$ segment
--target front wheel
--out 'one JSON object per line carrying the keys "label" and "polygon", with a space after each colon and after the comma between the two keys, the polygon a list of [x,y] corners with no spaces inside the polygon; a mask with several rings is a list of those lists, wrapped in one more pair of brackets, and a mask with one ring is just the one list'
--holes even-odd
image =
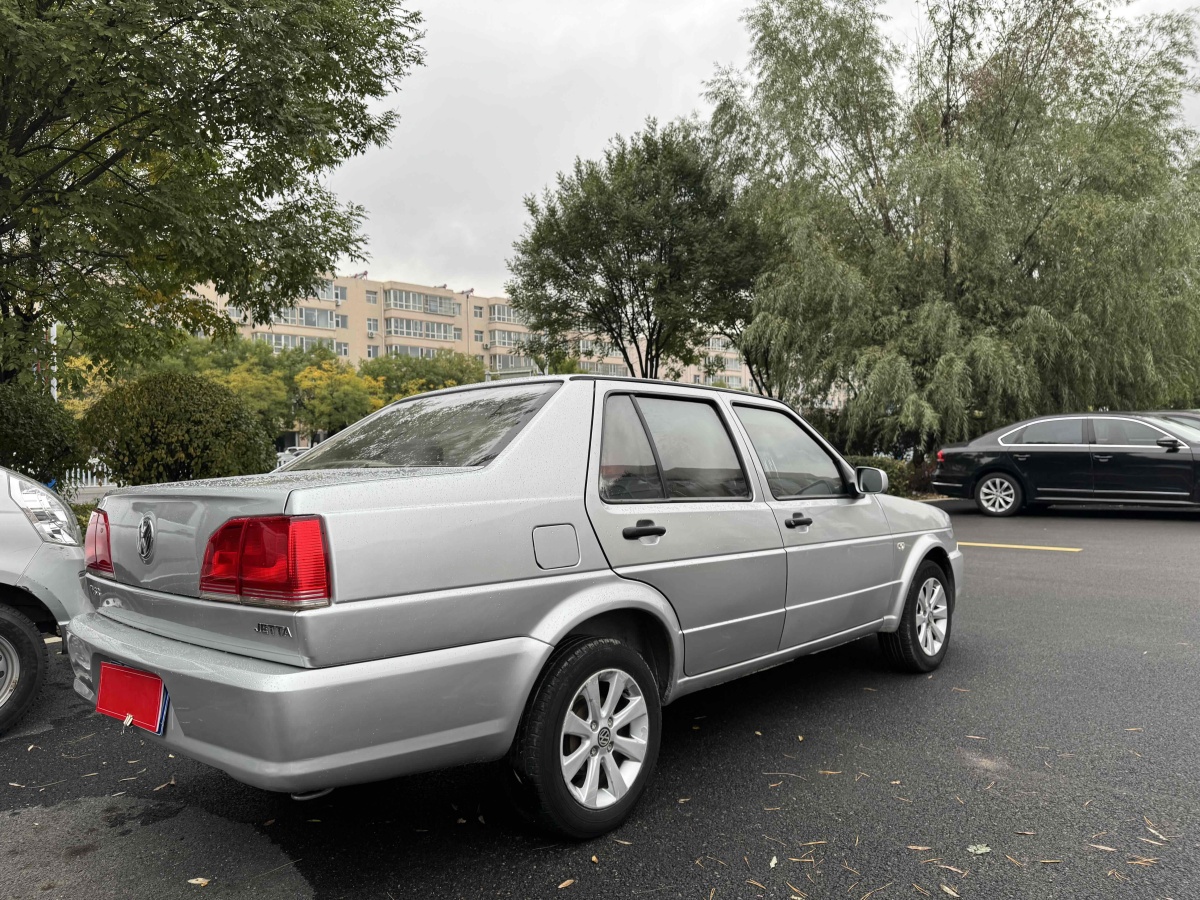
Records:
{"label": "front wheel", "polygon": [[0,736],[15,726],[29,710],[39,694],[47,676],[48,655],[45,643],[35,624],[24,615],[11,607],[0,605]]}
{"label": "front wheel", "polygon": [[519,800],[536,823],[549,830],[578,840],[597,837],[618,826],[625,819],[645,789],[656,762],[661,735],[661,711],[656,680],[643,658],[626,644],[612,638],[588,638],[558,649],[549,661],[532,695],[509,758]]}
{"label": "front wheel", "polygon": [[914,672],[930,672],[941,664],[947,651],[951,633],[954,599],[951,582],[941,566],[930,560],[925,560],[918,568],[909,590],[897,632],[879,634],[879,642],[890,662],[900,670]]}
{"label": "front wheel", "polygon": [[1011,516],[1020,511],[1023,503],[1023,494],[1020,484],[1012,477],[1004,473],[994,472],[984,476],[976,486],[975,499],[978,508],[984,515],[998,517]]}

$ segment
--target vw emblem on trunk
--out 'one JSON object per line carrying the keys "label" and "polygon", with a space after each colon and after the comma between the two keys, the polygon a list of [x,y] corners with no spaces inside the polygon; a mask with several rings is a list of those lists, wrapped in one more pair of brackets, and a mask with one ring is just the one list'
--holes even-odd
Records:
{"label": "vw emblem on trunk", "polygon": [[153,516],[147,512],[142,518],[138,526],[137,539],[138,555],[144,563],[149,564],[153,557],[155,545],[155,522]]}

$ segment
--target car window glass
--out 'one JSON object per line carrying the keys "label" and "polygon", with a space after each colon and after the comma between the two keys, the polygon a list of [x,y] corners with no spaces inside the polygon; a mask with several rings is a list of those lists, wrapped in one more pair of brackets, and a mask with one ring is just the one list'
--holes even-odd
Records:
{"label": "car window glass", "polygon": [[1094,418],[1092,422],[1096,437],[1096,443],[1102,445],[1155,446],[1158,440],[1167,435],[1155,428],[1135,420],[1104,418]]}
{"label": "car window glass", "polygon": [[840,471],[833,459],[793,419],[781,412],[755,407],[736,405],[735,411],[748,433],[755,452],[763,466],[771,492],[776,499],[805,496],[846,495],[848,491]]}
{"label": "car window glass", "polygon": [[601,443],[599,495],[605,500],[618,501],[664,499],[663,489],[651,447],[630,395],[609,396],[605,404]]}
{"label": "car window glass", "polygon": [[419,397],[397,403],[350,427],[294,460],[285,468],[289,471],[335,468],[382,467],[468,467],[488,464],[513,438],[560,385],[546,383],[478,389]]}
{"label": "car window glass", "polygon": [[1164,416],[1155,418],[1156,423],[1161,422],[1169,431],[1186,440],[1189,444],[1200,445],[1200,420],[1192,418]]}
{"label": "car window glass", "polygon": [[669,498],[718,499],[745,498],[749,496],[748,483],[730,438],[715,408],[707,402],[674,400],[659,398],[639,397],[636,401],[645,419],[660,460]]}
{"label": "car window glass", "polygon": [[1083,439],[1083,419],[1052,419],[1032,423],[1024,428],[1021,434],[1009,439],[1011,443],[1037,444],[1080,444],[1085,443]]}

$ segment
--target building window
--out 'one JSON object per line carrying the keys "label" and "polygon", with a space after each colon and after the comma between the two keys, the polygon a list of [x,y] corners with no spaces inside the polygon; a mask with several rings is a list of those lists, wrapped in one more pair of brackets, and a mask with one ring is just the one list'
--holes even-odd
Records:
{"label": "building window", "polygon": [[310,350],[320,346],[332,347],[334,342],[329,339],[295,335],[257,332],[252,336],[256,340],[263,341],[272,347],[276,353],[286,349],[297,349]]}
{"label": "building window", "polygon": [[742,380],[741,376],[734,375],[730,375],[725,378],[727,386],[731,388],[742,388]]}
{"label": "building window", "polygon": [[387,335],[394,336],[424,337],[426,323],[420,320],[401,318],[390,318],[385,321]]}
{"label": "building window", "polygon": [[503,347],[517,347],[525,336],[523,333],[514,331],[492,329],[490,332],[489,342],[494,346]]}
{"label": "building window", "polygon": [[724,351],[729,349],[730,345],[728,339],[721,336],[711,336],[707,342],[707,348],[711,350]]}
{"label": "building window", "polygon": [[491,367],[493,371],[500,371],[514,369],[534,368],[534,361],[528,357],[516,355],[498,354],[491,354]]}
{"label": "building window", "polygon": [[332,281],[327,280],[320,283],[317,288],[316,295],[319,299],[330,300],[334,299],[334,286]]}
{"label": "building window", "polygon": [[333,288],[333,299],[338,302],[345,302],[348,298],[348,288],[345,286],[341,286],[335,285]]}
{"label": "building window", "polygon": [[349,327],[349,318],[347,315],[339,314],[335,314],[335,324],[337,328],[345,329]]}
{"label": "building window", "polygon": [[484,332],[481,330],[475,330],[473,333],[473,338],[475,342],[483,343],[484,339]]}
{"label": "building window", "polygon": [[313,308],[306,307],[302,307],[300,311],[302,316],[302,320],[296,323],[309,327],[325,328],[330,329],[335,327],[334,313],[330,310]]}
{"label": "building window", "polygon": [[454,327],[453,332],[455,342],[456,341],[461,341],[463,338],[463,331],[461,327]]}
{"label": "building window", "polygon": [[289,308],[280,311],[278,314],[272,316],[271,321],[274,324],[292,325],[301,324],[300,315],[298,308]]}
{"label": "building window", "polygon": [[498,304],[493,304],[490,308],[490,320],[494,322],[511,323],[520,323],[520,318],[510,305]]}
{"label": "building window", "polygon": [[365,293],[366,303],[374,305],[378,305],[378,292],[374,290],[367,290]]}
{"label": "building window", "polygon": [[385,308],[424,312],[441,315],[456,316],[461,313],[461,305],[450,298],[426,294],[419,292],[395,289],[386,289],[385,294]]}
{"label": "building window", "polygon": [[369,334],[374,334],[379,332],[379,318],[367,318],[367,330]]}
{"label": "building window", "polygon": [[581,357],[596,358],[602,358],[614,355],[612,346],[604,342],[592,339],[581,339],[579,342],[579,352]]}
{"label": "building window", "polygon": [[348,357],[350,354],[349,342],[335,342],[335,354],[342,357]]}
{"label": "building window", "polygon": [[479,355],[475,355],[475,359],[482,364],[486,362],[485,356],[481,354],[477,354]]}
{"label": "building window", "polygon": [[605,376],[624,376],[628,375],[628,370],[623,364],[598,362],[589,360],[580,360],[579,367],[582,372]]}
{"label": "building window", "polygon": [[425,322],[425,337],[435,340],[443,340],[448,341],[457,340],[461,340],[462,334],[460,328],[456,328],[449,323],[439,322]]}
{"label": "building window", "polygon": [[374,359],[379,357],[379,345],[367,345],[366,357],[369,359]]}
{"label": "building window", "polygon": [[475,318],[484,318],[484,308],[481,306],[473,306],[473,314]]}
{"label": "building window", "polygon": [[701,382],[701,375],[697,374],[693,376],[693,383],[696,384],[700,384]]}
{"label": "building window", "polygon": [[433,358],[441,351],[437,348],[422,347],[407,345],[392,345],[387,348],[388,355],[395,356],[409,356],[417,358]]}
{"label": "building window", "polygon": [[425,299],[425,311],[432,314],[452,316],[458,316],[461,312],[461,305],[450,298],[433,295],[424,295]]}

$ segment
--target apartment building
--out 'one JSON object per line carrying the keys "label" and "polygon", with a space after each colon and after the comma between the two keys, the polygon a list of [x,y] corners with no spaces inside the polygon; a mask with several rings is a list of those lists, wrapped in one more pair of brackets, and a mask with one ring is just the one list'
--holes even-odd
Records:
{"label": "apartment building", "polygon": [[[534,361],[521,353],[529,332],[506,297],[482,297],[471,291],[454,291],[445,286],[429,286],[397,281],[378,281],[356,276],[342,276],[324,280],[314,296],[302,299],[267,323],[255,324],[210,289],[197,289],[237,322],[244,337],[267,343],[276,350],[326,345],[339,356],[355,363],[389,354],[429,357],[447,349],[471,355],[483,363],[490,378],[520,377],[538,373]],[[706,351],[717,374],[709,376],[703,367],[691,366],[682,373],[681,382],[700,384],[721,383],[734,388],[746,388],[750,383],[740,359],[724,338],[713,337]],[[602,375],[631,375],[619,353],[599,340],[583,338],[579,340],[580,369]]]}

